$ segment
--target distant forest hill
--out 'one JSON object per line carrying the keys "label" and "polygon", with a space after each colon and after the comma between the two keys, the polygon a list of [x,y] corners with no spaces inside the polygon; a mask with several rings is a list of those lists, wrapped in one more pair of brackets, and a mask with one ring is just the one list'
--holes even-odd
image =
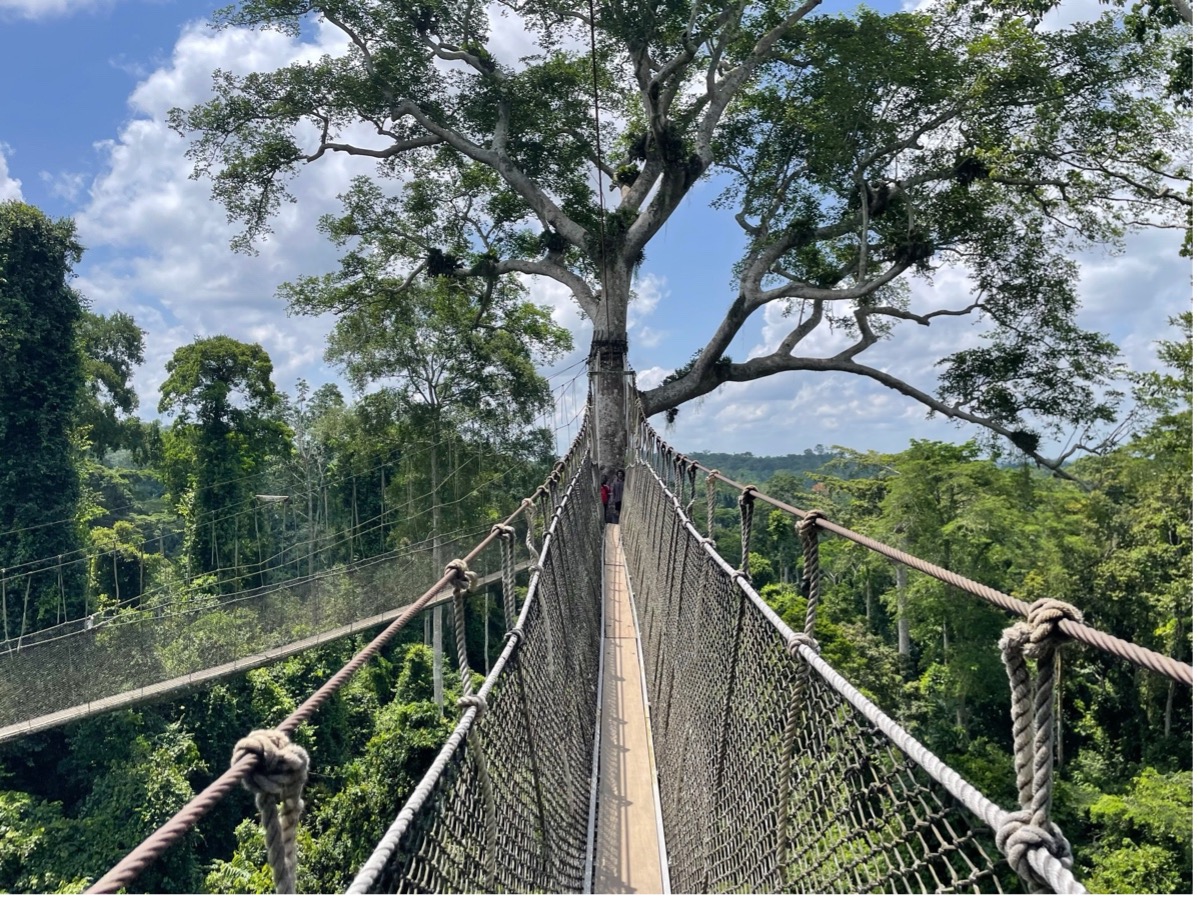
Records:
{"label": "distant forest hill", "polygon": [[782,456],[755,456],[752,452],[734,453],[700,452],[689,453],[689,457],[710,468],[717,470],[725,476],[743,483],[756,483],[762,485],[777,473],[783,472],[813,480],[810,475],[832,460],[842,458],[842,454],[819,444],[813,449],[808,448],[801,454],[790,454]]}

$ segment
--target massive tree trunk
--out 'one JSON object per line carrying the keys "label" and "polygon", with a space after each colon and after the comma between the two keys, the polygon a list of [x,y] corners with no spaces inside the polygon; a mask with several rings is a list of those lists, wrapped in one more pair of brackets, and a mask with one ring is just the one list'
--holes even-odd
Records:
{"label": "massive tree trunk", "polygon": [[627,426],[629,389],[627,383],[626,365],[627,343],[626,333],[613,334],[596,330],[590,352],[589,367],[594,408],[595,430],[594,459],[603,475],[624,466],[628,442]]}
{"label": "massive tree trunk", "polygon": [[628,405],[632,388],[627,362],[627,308],[630,295],[631,272],[623,265],[614,262],[599,304],[589,357],[590,388],[594,405],[595,436],[594,459],[603,475],[625,466],[628,443]]}

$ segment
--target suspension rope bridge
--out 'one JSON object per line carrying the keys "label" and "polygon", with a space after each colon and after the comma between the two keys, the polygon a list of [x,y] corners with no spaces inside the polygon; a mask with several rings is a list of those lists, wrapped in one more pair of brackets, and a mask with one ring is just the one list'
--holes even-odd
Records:
{"label": "suspension rope bridge", "polygon": [[[388,627],[276,728],[241,740],[229,769],[90,888],[95,894],[131,886],[141,872],[243,780],[256,791],[279,891],[294,890],[297,829],[309,759],[289,736],[414,618],[436,601],[453,601],[462,687],[461,716],[437,757],[353,880],[349,892],[498,892],[935,892],[1029,890],[1083,893],[1072,872],[1072,847],[1051,818],[1056,660],[1059,646],[1070,638],[1191,686],[1192,668],[1084,625],[1076,608],[1046,599],[1028,605],[842,528],[815,511],[795,510],[677,454],[642,420],[633,428],[622,522],[604,528],[590,418],[543,486],[419,597],[399,610]],[[927,749],[823,660],[814,636],[820,597],[819,533],[850,539],[1024,617],[1005,631],[999,647],[1011,681],[1017,808],[1001,808]],[[804,554],[805,626],[795,632],[758,596],[747,572],[754,506],[758,499],[795,514]],[[479,580],[470,567],[497,546],[507,632],[500,652],[476,691],[464,640],[464,596]],[[737,569],[713,547],[714,491],[720,482],[740,489],[741,557]],[[693,521],[699,470],[706,470],[707,534]],[[520,567],[530,570],[528,592],[519,608],[512,600]],[[519,518],[530,559],[517,562]]]}

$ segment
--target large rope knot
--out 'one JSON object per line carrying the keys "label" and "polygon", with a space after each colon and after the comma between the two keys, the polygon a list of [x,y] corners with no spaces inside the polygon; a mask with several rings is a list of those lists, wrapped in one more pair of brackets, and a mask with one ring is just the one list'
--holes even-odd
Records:
{"label": "large rope knot", "polygon": [[517,626],[509,629],[504,635],[504,639],[515,637],[517,646],[521,645],[525,642],[526,638],[524,630]]}
{"label": "large rope knot", "polygon": [[460,697],[457,702],[458,707],[465,709],[471,707],[475,708],[477,712],[475,720],[479,719],[487,712],[487,701],[480,695],[471,693]]}
{"label": "large rope knot", "polygon": [[796,632],[791,634],[787,641],[787,650],[791,657],[796,659],[800,657],[799,647],[806,646],[817,654],[820,652],[819,644],[814,637],[803,632]]}
{"label": "large rope knot", "polygon": [[753,494],[757,492],[757,487],[754,485],[747,485],[741,492],[739,498],[739,503],[741,507],[750,506],[754,503],[754,496]]}
{"label": "large rope knot", "polygon": [[309,759],[305,749],[292,743],[287,735],[279,730],[255,730],[236,744],[231,762],[235,767],[248,756],[256,757],[255,768],[243,779],[243,785],[254,793],[265,834],[268,861],[271,867],[277,893],[290,894],[296,892],[297,840],[298,823],[303,810],[302,791],[307,779]]}
{"label": "large rope knot", "polygon": [[1066,869],[1071,870],[1073,861],[1070,843],[1055,823],[1048,823],[1046,828],[1034,825],[1030,822],[1031,812],[1027,810],[1005,813],[996,832],[996,844],[1013,868],[1024,881],[1051,886],[1032,868],[1029,855],[1033,850],[1044,849]]}
{"label": "large rope knot", "polygon": [[469,570],[466,562],[460,559],[456,559],[446,564],[444,574],[452,577],[450,584],[456,597],[471,592],[474,588],[478,579],[476,573]]}
{"label": "large rope knot", "polygon": [[1040,598],[1031,604],[1027,619],[1028,636],[1025,651],[1028,656],[1038,659],[1046,652],[1066,641],[1068,637],[1061,630],[1059,624],[1065,620],[1083,624],[1083,613],[1071,604],[1052,598]]}
{"label": "large rope knot", "polygon": [[513,540],[516,532],[514,527],[506,524],[498,523],[491,527],[491,533],[502,540]]}
{"label": "large rope knot", "polygon": [[298,799],[306,782],[309,763],[309,757],[303,748],[292,743],[286,734],[278,730],[256,730],[237,742],[233,752],[232,765],[237,765],[248,755],[253,755],[258,759],[255,767],[243,780],[244,787],[255,793],[267,795],[278,801],[285,801],[293,797]]}
{"label": "large rope knot", "polygon": [[796,527],[799,537],[808,538],[817,526],[817,520],[821,519],[825,517],[822,511],[818,510],[810,510],[797,522]]}

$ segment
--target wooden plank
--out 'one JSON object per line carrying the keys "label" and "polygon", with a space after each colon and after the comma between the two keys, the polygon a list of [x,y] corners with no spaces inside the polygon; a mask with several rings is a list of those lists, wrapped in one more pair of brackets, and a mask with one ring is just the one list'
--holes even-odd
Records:
{"label": "wooden plank", "polygon": [[618,525],[607,525],[605,552],[605,609],[603,706],[601,716],[598,813],[593,891],[598,894],[662,893],[664,889],[663,863],[655,787],[656,772],[651,748],[650,727],[644,693],[636,631]]}

